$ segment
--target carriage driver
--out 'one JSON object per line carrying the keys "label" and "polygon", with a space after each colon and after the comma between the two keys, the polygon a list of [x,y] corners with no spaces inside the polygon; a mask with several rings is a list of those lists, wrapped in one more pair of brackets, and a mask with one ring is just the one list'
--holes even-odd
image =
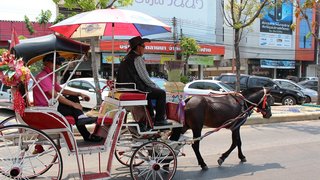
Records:
{"label": "carriage driver", "polygon": [[[155,83],[151,81],[144,62],[143,56],[145,48],[145,42],[151,42],[150,39],[144,38],[139,37],[141,36],[137,36],[129,40],[129,44],[130,48],[128,53],[120,63],[117,80],[118,83],[135,83],[137,89],[146,92],[148,92],[147,96],[148,104],[148,109],[151,116],[154,121],[154,126],[158,126],[171,125],[165,118],[166,92],[158,87]],[[156,106],[155,108],[156,113],[155,117],[154,114],[151,100],[156,100]]]}
{"label": "carriage driver", "polygon": [[[85,141],[98,142],[102,140],[102,138],[92,134],[86,128],[85,124],[91,124],[97,121],[97,117],[88,117],[83,113],[82,108],[79,102],[79,96],[88,101],[90,99],[87,95],[69,90],[64,89],[61,93],[66,96],[60,96],[58,99],[59,104],[58,106],[58,110],[62,115],[67,116],[71,116],[75,119],[77,128],[79,132],[83,137]],[[39,83],[40,87],[45,94],[48,99],[51,99],[52,93],[53,90],[54,97],[57,97],[57,92],[61,92],[61,88],[57,81],[54,84],[54,91],[52,85],[53,78],[53,74],[48,76],[47,75],[53,71],[53,65],[54,53],[46,55],[43,59],[43,69],[36,77],[36,79]],[[38,86],[35,86],[33,90],[34,106],[48,106],[48,103],[46,99],[43,95]],[[57,53],[56,63],[56,67],[59,68],[62,63],[65,59],[63,57],[59,57],[59,54]],[[47,76],[47,77],[39,82],[39,80],[46,76]],[[57,80],[57,78],[54,79]]]}

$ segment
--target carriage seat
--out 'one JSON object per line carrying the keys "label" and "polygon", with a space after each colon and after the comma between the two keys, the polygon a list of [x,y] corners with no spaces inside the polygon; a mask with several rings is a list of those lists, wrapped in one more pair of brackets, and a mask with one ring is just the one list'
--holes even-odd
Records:
{"label": "carriage seat", "polygon": [[114,92],[114,98],[117,99],[121,101],[125,101],[140,100],[146,100],[147,96],[147,94],[142,92]]}
{"label": "carriage seat", "polygon": [[[104,123],[102,124],[109,126],[111,126],[113,121],[113,118],[111,117],[105,117]],[[101,125],[103,120],[103,117],[98,117],[96,124]]]}
{"label": "carriage seat", "polygon": [[34,127],[41,130],[48,129],[65,128],[65,125],[67,125],[67,126],[71,125],[75,125],[75,119],[71,116],[64,116],[65,120],[69,123],[67,124],[66,122],[64,126],[60,123],[64,121],[61,116],[53,111],[44,111],[42,112],[40,111],[26,110],[22,118],[23,121],[30,126]]}
{"label": "carriage seat", "polygon": [[75,125],[75,119],[71,116],[67,115],[69,116],[65,116],[65,117],[69,124],[74,125]]}

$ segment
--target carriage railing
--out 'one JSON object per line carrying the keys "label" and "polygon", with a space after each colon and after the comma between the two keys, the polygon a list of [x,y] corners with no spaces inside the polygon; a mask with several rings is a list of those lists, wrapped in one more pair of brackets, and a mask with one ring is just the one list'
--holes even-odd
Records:
{"label": "carriage railing", "polygon": [[[84,60],[85,55],[81,55],[83,56],[78,60],[69,61],[69,62],[64,64],[60,67],[57,70],[54,65],[53,71],[49,73],[40,79],[38,80],[36,80],[35,76],[31,74],[31,79],[32,79],[34,83],[31,87],[31,88],[26,90],[26,92],[23,96],[23,98],[27,97],[28,100],[28,95],[29,91],[32,91],[34,87],[38,87],[41,93],[44,97],[48,103],[49,106],[55,106],[60,96],[62,96],[62,93],[66,86],[66,84],[62,87],[60,93],[59,91],[57,97],[49,99],[47,97],[45,94],[45,93],[40,86],[40,82],[51,75],[56,73],[65,68],[66,68],[65,71],[70,67],[70,64],[75,63],[77,64],[71,73],[67,80],[67,82],[70,81],[70,80],[75,73],[79,66]],[[51,85],[53,86],[52,97],[54,97],[54,84]],[[53,84],[55,81],[56,76],[53,76]],[[27,104],[29,104],[28,102]]]}

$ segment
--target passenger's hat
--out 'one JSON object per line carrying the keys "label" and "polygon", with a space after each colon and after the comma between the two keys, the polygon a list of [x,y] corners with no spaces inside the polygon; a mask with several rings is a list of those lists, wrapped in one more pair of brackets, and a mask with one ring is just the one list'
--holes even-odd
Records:
{"label": "passenger's hat", "polygon": [[141,36],[137,36],[135,37],[130,39],[129,41],[130,49],[133,49],[137,46],[145,43],[146,42],[151,42],[151,40],[147,38],[141,38]]}
{"label": "passenger's hat", "polygon": [[[50,54],[45,55],[43,59],[43,62],[53,62],[54,57],[54,53],[50,53]],[[65,58],[59,56],[61,55],[58,53],[56,53],[56,63],[57,65],[61,65],[65,60]]]}

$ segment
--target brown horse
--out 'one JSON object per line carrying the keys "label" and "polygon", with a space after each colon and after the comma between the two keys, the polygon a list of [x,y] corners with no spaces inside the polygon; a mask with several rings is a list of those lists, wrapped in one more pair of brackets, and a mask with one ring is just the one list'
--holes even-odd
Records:
{"label": "brown horse", "polygon": [[[246,162],[246,158],[243,154],[241,148],[240,127],[255,108],[259,112],[261,112],[264,118],[269,118],[272,116],[271,109],[268,103],[270,95],[270,89],[262,88],[251,88],[239,93],[234,93],[225,95],[213,96],[194,96],[186,101],[185,112],[185,126],[182,128],[173,129],[170,140],[177,141],[179,138],[181,133],[183,134],[188,129],[192,129],[193,133],[193,138],[201,138],[201,132],[204,125],[208,127],[215,128],[216,131],[221,128],[229,128],[232,132],[232,142],[231,147],[217,160],[220,166],[223,162],[236,147],[238,147],[238,156],[241,162]],[[199,164],[203,170],[208,169],[208,168],[201,155],[199,149],[199,140],[196,140],[192,146]]]}

